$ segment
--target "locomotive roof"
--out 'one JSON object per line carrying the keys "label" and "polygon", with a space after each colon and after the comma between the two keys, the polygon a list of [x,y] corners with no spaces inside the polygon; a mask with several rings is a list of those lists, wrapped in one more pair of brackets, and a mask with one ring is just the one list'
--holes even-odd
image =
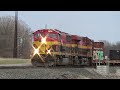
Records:
{"label": "locomotive roof", "polygon": [[33,33],[33,34],[39,31],[44,30],[49,30],[54,31],[58,33],[60,33],[60,31],[56,29],[39,29],[34,32]]}
{"label": "locomotive roof", "polygon": [[[72,37],[77,39],[77,37],[80,41],[81,38],[85,38],[90,40],[93,41],[95,40],[93,40],[86,36],[87,37],[84,36],[72,35],[68,33],[61,31],[57,29],[39,29],[34,32],[33,33],[33,34],[41,30],[51,30],[56,32],[60,34],[71,35]],[[93,42],[96,43],[104,43],[102,42]]]}
{"label": "locomotive roof", "polygon": [[56,32],[60,34],[64,34],[71,35],[68,33],[64,32],[57,29],[39,29],[34,32],[33,33],[37,32],[41,30],[51,30]]}

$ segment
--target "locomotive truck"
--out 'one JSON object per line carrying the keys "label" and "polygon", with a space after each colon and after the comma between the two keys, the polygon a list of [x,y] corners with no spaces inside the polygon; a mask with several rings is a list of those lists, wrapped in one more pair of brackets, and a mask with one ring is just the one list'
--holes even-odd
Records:
{"label": "locomotive truck", "polygon": [[[91,66],[93,61],[93,56],[95,56],[93,51],[95,51],[95,47],[98,45],[99,48],[99,43],[97,44],[91,39],[90,38],[76,35],[72,35],[68,33],[66,33],[56,29],[40,29],[42,30],[38,30],[33,33],[33,44],[34,52],[31,59],[31,62],[33,66],[49,66],[66,65],[87,65]],[[103,53],[99,55],[101,56],[101,58],[103,57]],[[104,45],[105,44],[102,44],[102,49]],[[103,51],[103,49],[99,50],[102,51]]]}

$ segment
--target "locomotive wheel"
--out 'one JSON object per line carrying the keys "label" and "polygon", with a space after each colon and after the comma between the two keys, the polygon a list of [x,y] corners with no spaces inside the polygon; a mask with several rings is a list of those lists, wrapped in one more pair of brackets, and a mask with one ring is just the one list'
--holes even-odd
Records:
{"label": "locomotive wheel", "polygon": [[53,57],[49,56],[51,57],[47,56],[49,57],[45,58],[46,63],[45,64],[46,67],[49,67],[56,66],[56,57]]}
{"label": "locomotive wheel", "polygon": [[60,58],[58,57],[56,57],[55,60],[56,65],[59,65]]}
{"label": "locomotive wheel", "polygon": [[73,60],[72,56],[69,56],[69,65],[73,65]]}
{"label": "locomotive wheel", "polygon": [[63,59],[62,57],[56,57],[55,62],[56,65],[62,65]]}
{"label": "locomotive wheel", "polygon": [[71,65],[75,66],[74,65],[74,57],[72,55],[71,60]]}
{"label": "locomotive wheel", "polygon": [[63,59],[62,55],[59,59],[59,64],[62,65],[63,65]]}
{"label": "locomotive wheel", "polygon": [[79,65],[80,63],[78,57],[79,56],[75,56],[75,60],[74,64]]}
{"label": "locomotive wheel", "polygon": [[49,62],[45,63],[46,68],[47,67],[50,67],[55,66],[55,62],[47,61]]}
{"label": "locomotive wheel", "polygon": [[31,62],[33,66],[38,66],[36,67],[40,66],[41,66],[41,65],[38,60],[33,60],[32,58]]}
{"label": "locomotive wheel", "polygon": [[89,66],[92,66],[92,58],[87,59],[89,60]]}

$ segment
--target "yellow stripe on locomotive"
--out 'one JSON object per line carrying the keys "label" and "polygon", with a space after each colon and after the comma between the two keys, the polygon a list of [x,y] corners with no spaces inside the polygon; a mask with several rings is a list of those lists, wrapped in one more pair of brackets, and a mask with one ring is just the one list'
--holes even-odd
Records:
{"label": "yellow stripe on locomotive", "polygon": [[[60,46],[61,45],[61,43],[57,41],[48,41],[48,42],[46,42],[46,44],[42,44],[42,42],[39,41],[34,41],[33,44],[34,47],[39,47],[40,46],[39,52],[40,54],[47,54],[47,50],[50,49],[50,48],[54,50],[51,52],[52,54],[59,54],[59,52],[55,50],[57,49],[57,47],[53,48],[53,46]],[[40,45],[41,45],[41,46]],[[55,52],[56,51],[56,52]]]}

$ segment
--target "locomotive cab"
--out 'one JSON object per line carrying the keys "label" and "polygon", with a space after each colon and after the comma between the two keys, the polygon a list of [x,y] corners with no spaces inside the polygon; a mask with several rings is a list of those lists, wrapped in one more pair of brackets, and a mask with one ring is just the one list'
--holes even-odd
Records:
{"label": "locomotive cab", "polygon": [[41,65],[39,66],[43,65],[42,66],[49,63],[50,64],[51,62],[51,65],[55,64],[54,58],[54,54],[55,55],[59,54],[60,48],[60,41],[58,32],[54,31],[56,30],[48,29],[44,29],[40,30],[37,30],[37,31],[33,33],[33,39],[34,37],[33,42],[34,53],[33,56],[31,60],[31,61],[34,66],[38,65],[37,66]]}

